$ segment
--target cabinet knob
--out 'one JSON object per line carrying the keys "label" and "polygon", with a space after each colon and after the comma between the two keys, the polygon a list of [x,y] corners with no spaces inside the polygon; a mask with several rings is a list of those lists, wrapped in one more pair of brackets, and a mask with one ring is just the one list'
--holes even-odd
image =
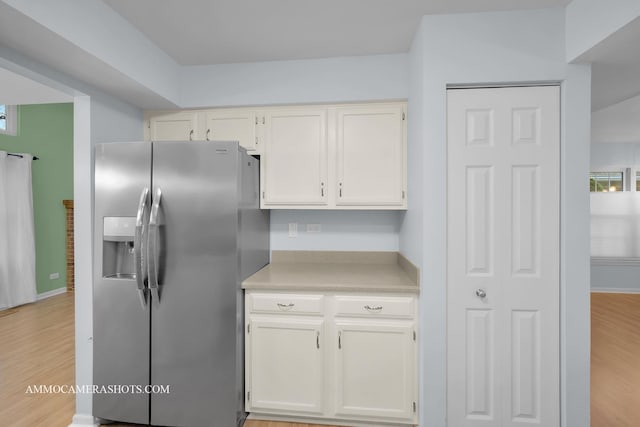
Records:
{"label": "cabinet knob", "polygon": [[480,288],[475,291],[475,295],[480,298],[485,298],[486,296],[487,295],[485,290],[481,288]]}
{"label": "cabinet knob", "polygon": [[210,139],[209,140],[210,129],[207,129],[206,136],[206,140],[209,141]]}
{"label": "cabinet knob", "polygon": [[192,141],[193,139],[194,130],[192,130],[194,129],[190,130],[189,136],[189,140]]}
{"label": "cabinet knob", "polygon": [[382,306],[378,306],[372,307],[368,305],[365,305],[364,308],[368,311],[373,312],[377,312],[382,310],[383,308]]}

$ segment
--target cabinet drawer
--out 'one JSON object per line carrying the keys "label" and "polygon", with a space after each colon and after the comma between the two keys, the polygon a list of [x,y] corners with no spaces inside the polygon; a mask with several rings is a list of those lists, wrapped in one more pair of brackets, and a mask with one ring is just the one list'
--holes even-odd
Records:
{"label": "cabinet drawer", "polygon": [[412,297],[377,297],[355,296],[335,296],[336,306],[336,315],[341,316],[353,316],[407,318],[413,318],[415,309],[415,299]]}
{"label": "cabinet drawer", "polygon": [[254,313],[282,313],[313,314],[322,314],[324,298],[322,295],[277,294],[250,294],[250,311]]}

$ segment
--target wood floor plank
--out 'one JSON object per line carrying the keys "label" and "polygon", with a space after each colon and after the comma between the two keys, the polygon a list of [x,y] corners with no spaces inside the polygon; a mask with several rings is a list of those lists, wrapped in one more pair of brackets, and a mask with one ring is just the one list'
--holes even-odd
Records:
{"label": "wood floor plank", "polygon": [[634,427],[639,425],[640,415],[640,295],[636,294],[592,293],[591,301],[591,427]]}
{"label": "wood floor plank", "polygon": [[73,293],[68,292],[39,302],[3,311],[0,317],[0,416],[1,424],[14,427],[32,427],[36,426],[59,427],[68,427],[75,410],[75,395],[60,393],[28,393],[40,385],[65,386],[75,385],[74,316]]}

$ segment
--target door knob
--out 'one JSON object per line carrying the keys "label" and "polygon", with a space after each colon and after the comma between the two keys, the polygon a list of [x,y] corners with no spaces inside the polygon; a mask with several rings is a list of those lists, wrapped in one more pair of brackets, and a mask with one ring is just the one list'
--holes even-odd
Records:
{"label": "door knob", "polygon": [[480,288],[475,291],[475,295],[480,298],[485,298],[486,296],[486,291],[484,289]]}

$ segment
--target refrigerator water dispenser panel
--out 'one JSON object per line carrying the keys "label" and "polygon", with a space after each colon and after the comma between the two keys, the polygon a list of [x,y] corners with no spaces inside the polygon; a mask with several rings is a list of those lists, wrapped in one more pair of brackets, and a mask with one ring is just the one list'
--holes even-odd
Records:
{"label": "refrigerator water dispenser panel", "polygon": [[136,221],[136,217],[104,217],[103,228],[103,266],[102,273],[104,278],[125,279],[135,280],[134,248],[135,226]]}

